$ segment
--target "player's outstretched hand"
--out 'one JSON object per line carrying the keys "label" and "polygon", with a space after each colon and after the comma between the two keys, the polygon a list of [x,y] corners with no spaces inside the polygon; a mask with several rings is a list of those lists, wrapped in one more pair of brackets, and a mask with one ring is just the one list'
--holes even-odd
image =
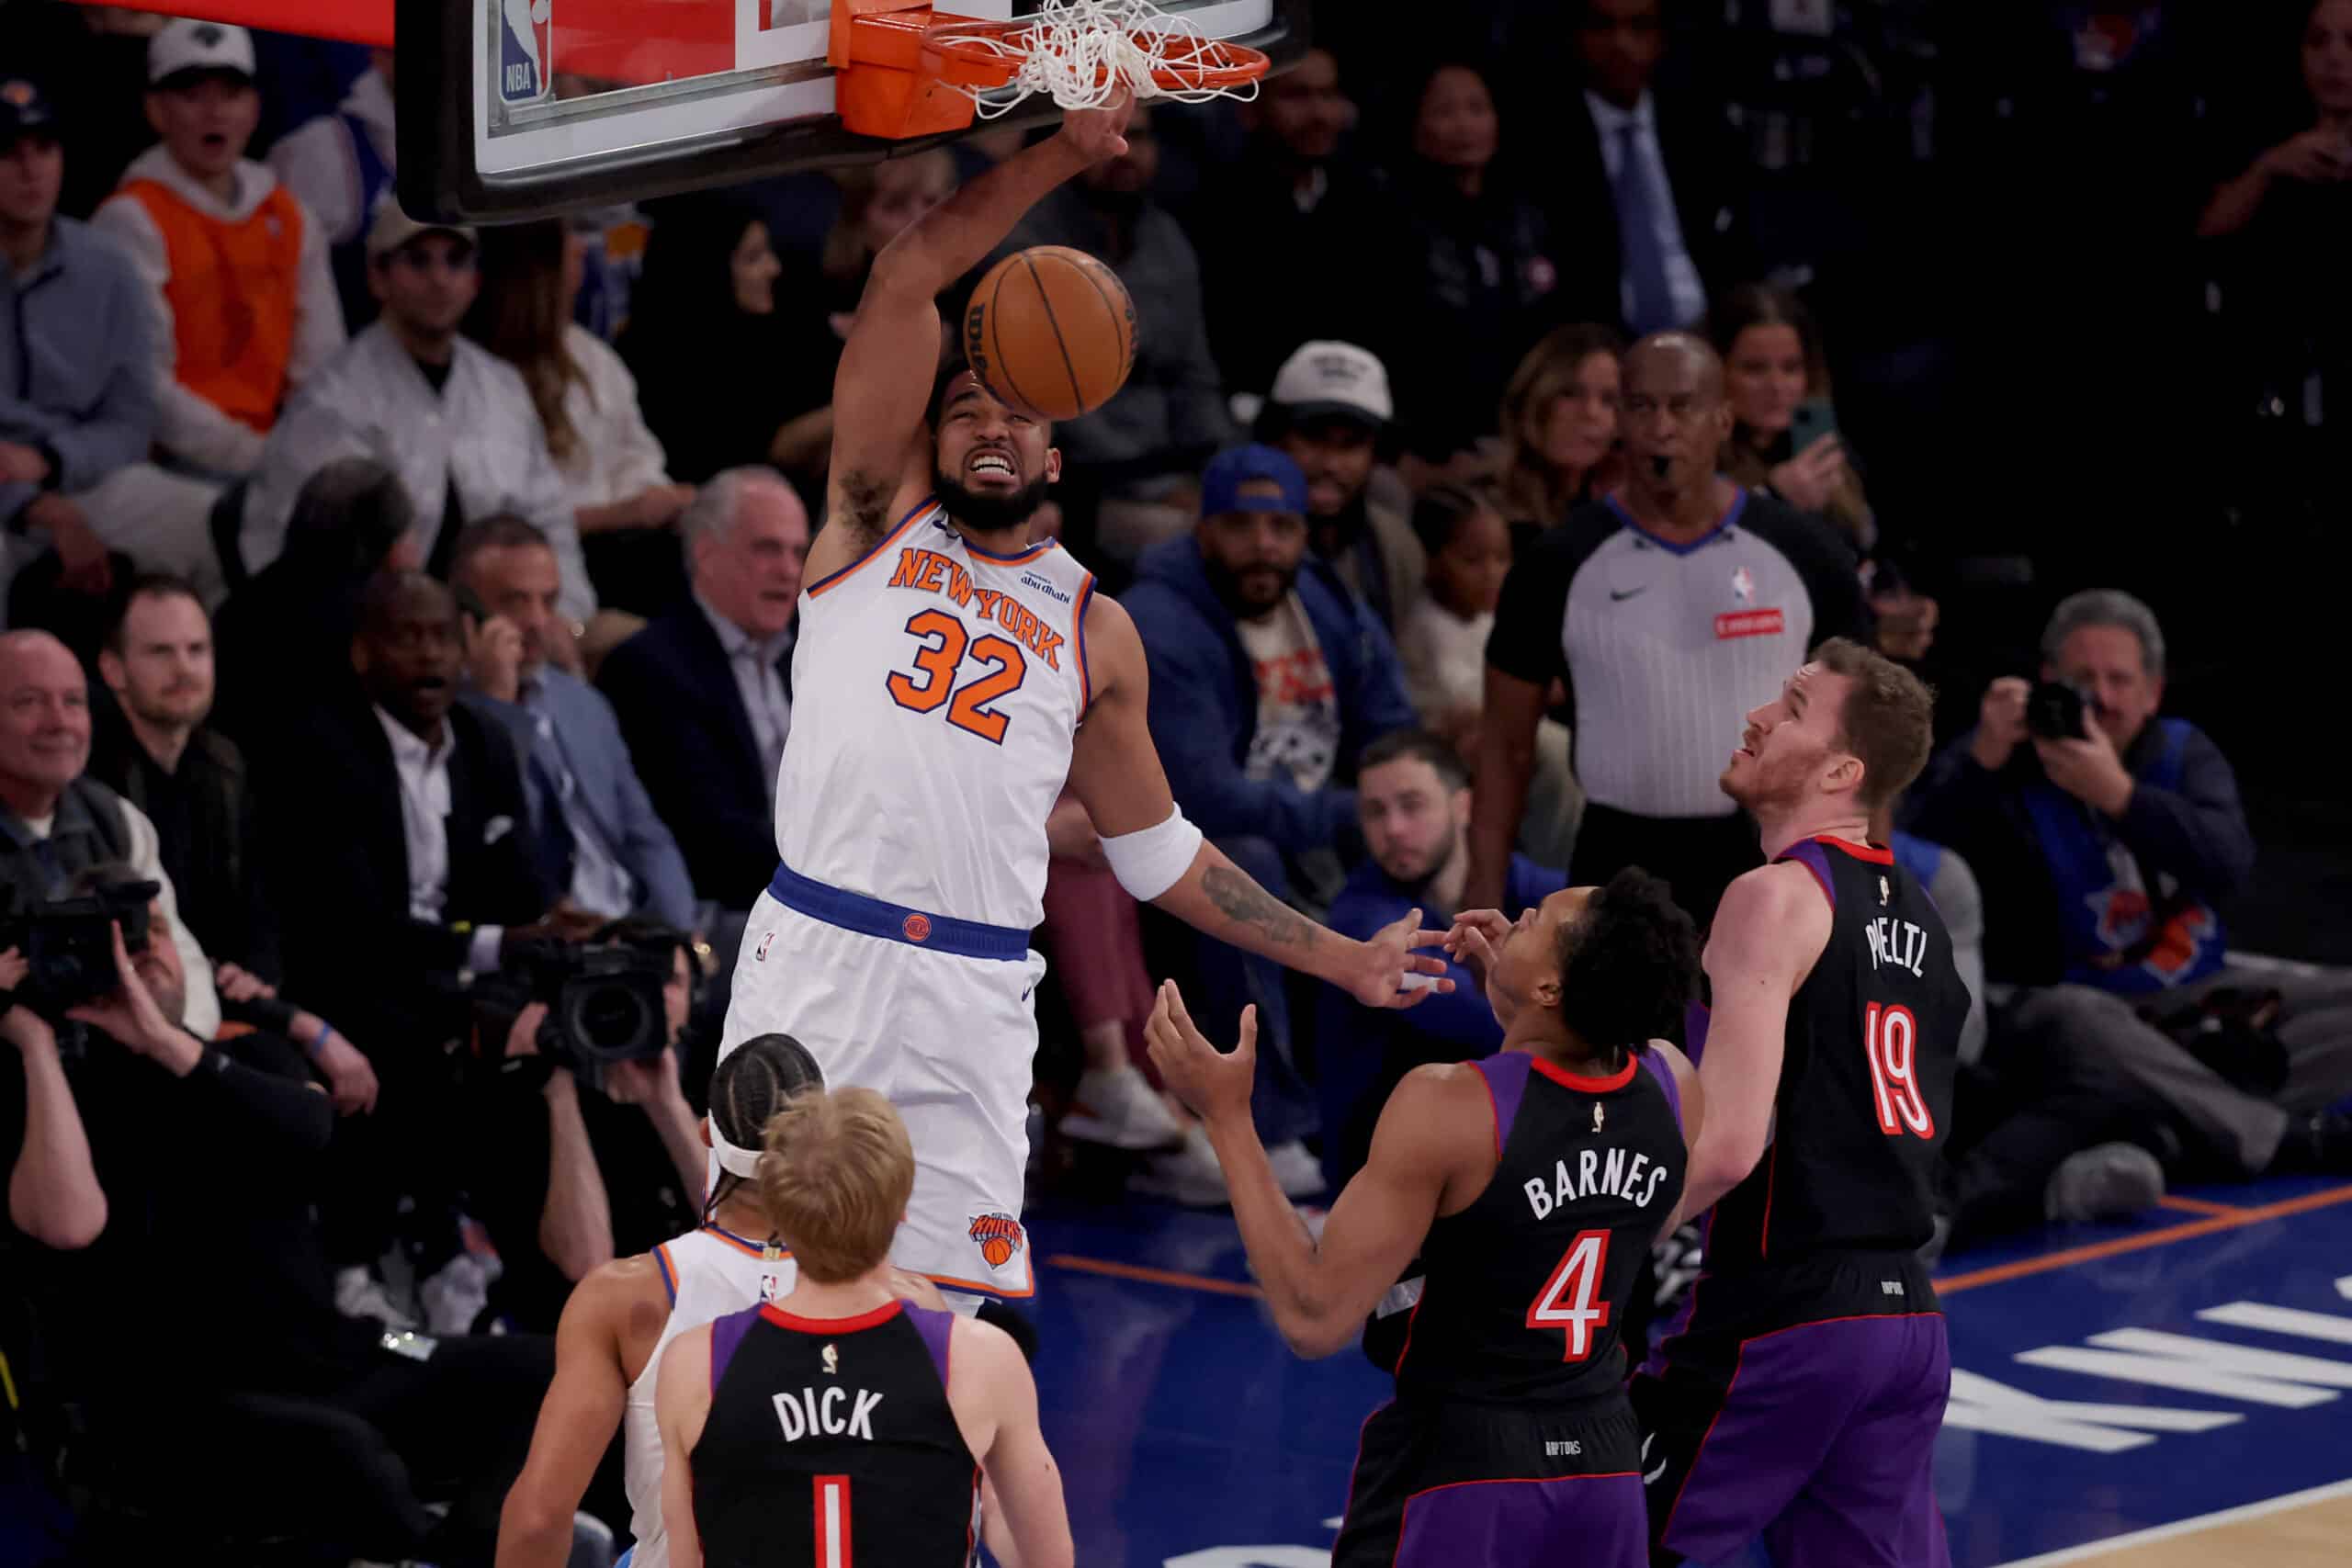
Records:
{"label": "player's outstretched hand", "polygon": [[1248,1121],[1255,1076],[1256,1016],[1254,1005],[1245,1008],[1240,1017],[1238,1043],[1230,1054],[1220,1051],[1202,1034],[1190,1017],[1173,981],[1161,983],[1146,1033],[1149,1054],[1168,1087],[1205,1122],[1219,1122],[1237,1116]]}
{"label": "player's outstretched hand", "polygon": [[1060,135],[1090,164],[1118,157],[1128,150],[1124,133],[1133,118],[1136,105],[1131,94],[1123,92],[1107,106],[1098,109],[1073,109],[1066,111]]}
{"label": "player's outstretched hand", "polygon": [[1466,968],[1501,1022],[1510,1022],[1509,1002],[1495,992],[1490,983],[1498,956],[1513,923],[1498,910],[1487,909],[1462,912],[1445,937],[1445,949],[1456,963]]}
{"label": "player's outstretched hand", "polygon": [[1445,942],[1448,932],[1421,928],[1422,911],[1416,908],[1363,943],[1358,976],[1346,987],[1358,1001],[1369,1007],[1399,1009],[1416,1006],[1433,992],[1450,992],[1454,988],[1453,980],[1444,977],[1447,965],[1442,958],[1415,950]]}

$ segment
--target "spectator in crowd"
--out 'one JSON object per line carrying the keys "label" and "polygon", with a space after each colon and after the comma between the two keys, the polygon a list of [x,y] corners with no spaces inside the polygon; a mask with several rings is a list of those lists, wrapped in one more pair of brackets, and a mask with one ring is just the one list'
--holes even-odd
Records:
{"label": "spectator in crowd", "polygon": [[1498,159],[1500,123],[1487,73],[1467,62],[1441,58],[1431,62],[1407,105],[1411,119],[1391,204],[1403,231],[1383,241],[1398,266],[1374,342],[1404,391],[1399,414],[1410,451],[1442,468],[1492,436],[1503,391],[1522,352],[1558,319],[1559,243],[1541,206],[1526,198]]}
{"label": "spectator in crowd", "polygon": [[187,1023],[207,1039],[220,1027],[220,1010],[210,964],[183,922],[175,885],[164,866],[156,826],[144,813],[86,773],[92,742],[87,682],[81,665],[58,639],[42,631],[0,633],[0,892],[19,912],[63,894],[71,877],[102,861],[125,861],[142,878],[161,885],[158,897],[186,978]]}
{"label": "spectator in crowd", "polygon": [[2196,1164],[2247,1176],[2272,1170],[2352,1169],[2352,1117],[2325,1109],[2352,1093],[2352,987],[2338,976],[2239,976],[2224,970],[2226,936],[2219,907],[2248,884],[2256,851],[2231,766],[2210,738],[2186,718],[2162,717],[2165,642],[2153,612],[2128,593],[2095,589],[2061,603],[2042,636],[2042,687],[2006,676],[1987,687],[1976,728],[1939,757],[1906,805],[1910,830],[1964,854],[1983,882],[1987,919],[1986,973],[1993,983],[2030,988],[2012,1007],[2015,1028],[2049,1032],[2109,1066],[2177,1124]]}
{"label": "spectator in crowd", "polygon": [[[1449,926],[1461,910],[1469,868],[1470,777],[1459,753],[1432,732],[1408,729],[1386,734],[1365,750],[1357,779],[1358,809],[1370,858],[1354,871],[1329,911],[1332,930],[1363,940],[1419,908],[1428,927]],[[1416,1066],[1482,1057],[1500,1047],[1503,1033],[1475,975],[1448,958],[1455,987],[1408,1010],[1377,1014],[1331,987],[1321,988],[1317,1026],[1325,1176],[1335,1191],[1363,1165],[1378,1114],[1399,1080]],[[1501,912],[1512,919],[1566,886],[1566,875],[1514,853],[1510,862]]]}
{"label": "spectator in crowd", "polygon": [[656,620],[607,655],[599,675],[656,812],[673,829],[698,898],[731,914],[747,911],[773,875],[775,861],[775,790],[791,717],[791,660],[803,567],[810,542],[807,513],[797,493],[772,468],[748,468],[721,472],[704,484],[683,520],[694,602]]}
{"label": "spectator in crowd", "polygon": [[456,603],[443,585],[413,572],[382,575],[368,584],[347,657],[357,683],[344,700],[305,716],[303,746],[273,750],[259,769],[266,874],[279,888],[332,891],[334,919],[288,919],[282,935],[288,985],[333,1017],[369,1020],[366,1047],[382,1089],[375,1112],[335,1143],[339,1202],[330,1209],[330,1254],[341,1271],[337,1288],[375,1312],[365,1272],[390,1246],[401,1197],[441,1196],[463,1179],[440,1142],[452,1086],[446,1045],[469,1034],[469,1015],[451,981],[462,971],[485,974],[500,968],[508,936],[586,935],[603,922],[548,898],[535,874],[526,805],[513,745],[504,732],[455,702],[464,641]]}
{"label": "spectator in crowd", "polygon": [[[553,1369],[549,1344],[526,1337],[395,1337],[339,1314],[314,1213],[321,1157],[338,1124],[294,1045],[281,1035],[248,1030],[216,1041],[186,1020],[186,980],[161,897],[151,906],[152,938],[135,953],[117,942],[117,984],[67,1015],[90,1033],[85,1050],[62,1053],[55,1021],[14,1004],[0,1023],[22,1074],[0,1066],[0,1137],[15,1148],[10,1202],[12,1276],[31,1299],[54,1371],[79,1405],[91,1440],[130,1478],[166,1554],[211,1525],[314,1545],[328,1555],[488,1565],[501,1498],[525,1454],[538,1393]],[[178,1292],[168,1336],[152,1326],[156,1262],[198,1244],[206,1255],[205,1288]],[[92,887],[153,880],[127,864],[97,863],[77,880]],[[0,982],[21,979],[26,966],[12,953],[0,961]]]}
{"label": "spectator in crowd", "polygon": [[216,700],[212,724],[258,765],[269,750],[300,739],[287,719],[340,701],[350,684],[349,650],[356,627],[356,605],[365,584],[379,571],[414,569],[418,564],[414,505],[396,473],[372,457],[346,457],[328,460],[303,483],[288,517],[284,552],[229,598],[215,624]]}
{"label": "spectator in crowd", "polygon": [[1379,233],[1375,187],[1365,170],[1340,151],[1358,112],[1342,87],[1340,65],[1329,51],[1311,48],[1293,68],[1264,82],[1257,97],[1235,110],[1250,138],[1245,155],[1227,167],[1182,216],[1198,252],[1211,348],[1227,386],[1237,392],[1262,392],[1273,384],[1287,345],[1309,338],[1345,337],[1370,329],[1374,309],[1357,291],[1366,254]]}
{"label": "spectator in crowd", "polygon": [[1427,592],[1408,615],[1396,639],[1406,690],[1424,725],[1464,755],[1476,755],[1479,715],[1483,705],[1486,645],[1493,626],[1495,607],[1512,560],[1509,531],[1490,495],[1453,485],[1428,489],[1416,502],[1412,522],[1428,558]]}
{"label": "spectator in crowd", "polygon": [[1386,370],[1375,355],[1351,344],[1309,340],[1294,352],[1277,374],[1258,429],[1261,439],[1289,456],[1307,478],[1311,548],[1370,609],[1394,637],[1420,598],[1428,559],[1407,515],[1373,490],[1378,446],[1395,414]]}
{"label": "spectator in crowd", "polygon": [[2273,201],[2309,208],[2352,175],[2352,6],[2344,0],[2316,0],[2306,11],[2301,44],[2302,82],[2309,100],[2303,110],[2305,120],[2292,134],[2261,151],[2240,173],[2213,190],[2199,223],[2199,237],[2219,238],[2242,232],[2270,212]]}
{"label": "spectator in crowd", "polygon": [[1148,115],[1139,110],[1125,133],[1127,152],[1088,168],[1038,203],[992,259],[1038,244],[1066,245],[1097,256],[1115,271],[1135,302],[1135,362],[1121,390],[1088,417],[1055,428],[1068,473],[1065,482],[1101,489],[1103,500],[1096,530],[1101,550],[1116,562],[1134,561],[1148,546],[1183,532],[1193,519],[1198,466],[1235,434],[1208,339],[1197,257],[1182,227],[1150,196],[1160,153]]}
{"label": "spectator in crowd", "polygon": [[1499,420],[1503,448],[1499,501],[1512,531],[1515,550],[1531,543],[1534,536],[1565,521],[1573,507],[1600,499],[1623,479],[1619,440],[1623,341],[1611,327],[1572,323],[1553,329],[1527,352],[1505,389]]}
{"label": "spectator in crowd", "polygon": [[460,701],[507,728],[523,760],[523,777],[543,885],[567,890],[573,906],[610,920],[642,913],[684,931],[695,928],[694,890],[677,844],[656,813],[639,777],[609,702],[582,680],[548,662],[547,643],[560,631],[556,604],[560,581],[556,558],[540,531],[523,519],[501,515],[468,525],[452,560],[452,580],[492,616],[471,637],[469,682]]}
{"label": "spectator in crowd", "polygon": [[[643,276],[632,290],[629,319],[616,345],[636,379],[644,418],[668,456],[670,473],[679,480],[698,485],[729,468],[771,462],[779,434],[795,413],[795,380],[785,372],[790,338],[776,308],[775,285],[781,267],[757,208],[729,197],[694,197],[662,207],[647,246]],[[718,344],[741,363],[778,367],[778,375],[713,377],[708,357]]]}
{"label": "spectator in crowd", "polygon": [[279,180],[316,220],[327,243],[344,321],[355,333],[374,319],[379,308],[369,285],[365,243],[370,219],[393,179],[398,161],[394,127],[394,51],[379,47],[369,51],[369,66],[355,78],[340,106],[297,127],[271,147],[266,160]]}
{"label": "spectator in crowd", "polygon": [[[419,545],[429,570],[446,577],[448,559],[467,519],[507,512],[526,517],[545,530],[562,567],[561,608],[574,637],[596,605],[581,551],[574,509],[550,456],[546,433],[520,373],[460,333],[460,324],[480,287],[471,231],[417,222],[390,200],[378,209],[368,238],[370,278],[384,312],[305,388],[276,431],[246,502],[243,535],[245,563],[257,570],[275,560],[283,547],[295,496],[323,462],[351,454],[375,457],[398,473],[415,508]],[[554,652],[572,663],[569,641]]]}
{"label": "spectator in crowd", "polygon": [[1703,929],[1728,881],[1759,862],[1755,832],[1717,784],[1748,711],[1774,699],[1786,673],[1824,638],[1860,632],[1865,613],[1850,558],[1824,527],[1774,498],[1740,490],[1716,471],[1732,423],[1721,362],[1702,340],[1674,333],[1638,343],[1625,361],[1625,484],[1603,502],[1578,508],[1517,560],[1504,589],[1489,649],[1468,905],[1495,907],[1534,766],[1536,730],[1554,681],[1566,678],[1577,779],[1589,798],[1577,835],[1572,882],[1601,886],[1623,866],[1637,864],[1664,878]]}
{"label": "spectator in crowd", "polygon": [[[1194,538],[1155,546],[1139,563],[1136,585],[1123,599],[1145,647],[1150,673],[1149,725],[1179,807],[1243,870],[1277,897],[1312,907],[1326,906],[1362,846],[1353,782],[1363,750],[1382,734],[1414,724],[1390,641],[1368,611],[1307,556],[1307,482],[1296,464],[1275,449],[1252,445],[1220,454],[1202,474],[1203,513]],[[1313,1130],[1314,1110],[1295,1061],[1283,978],[1276,965],[1204,939],[1195,960],[1211,1016],[1233,1016],[1254,1001],[1267,1051],[1258,1093],[1259,1124],[1285,1190],[1297,1195],[1320,1190],[1322,1174],[1301,1140]]]}
{"label": "spectator in crowd", "polygon": [[68,217],[86,220],[115,190],[127,165],[155,141],[144,112],[148,39],[170,19],[162,14],[96,6],[11,5],[0,7],[0,59],[11,62],[0,77],[28,79],[28,85],[53,94],[70,87],[70,96],[54,105],[61,139],[75,149],[66,169],[59,210]]}
{"label": "spectator in crowd", "polygon": [[831,446],[833,382],[846,336],[876,254],[902,231],[954,192],[957,183],[956,157],[944,147],[836,172],[842,204],[813,265],[788,269],[779,288],[779,316],[791,347],[774,373],[787,385],[787,401],[795,411],[775,434],[768,457],[807,498],[823,496]]}
{"label": "spectator in crowd", "polygon": [[321,225],[266,166],[243,157],[261,111],[251,36],[242,28],[181,18],[167,24],[149,40],[147,116],[162,141],[127,168],[119,192],[100,208],[94,221],[124,246],[149,291],[155,382],[160,408],[157,445],[174,463],[198,475],[227,479],[253,473],[289,391],[305,385],[344,344],[345,335]]}
{"label": "spectator in crowd", "polygon": [[1548,204],[1556,220],[1578,237],[1563,256],[1562,304],[1567,319],[1620,323],[1634,336],[1696,324],[1706,313],[1711,290],[1750,274],[1736,173],[1737,163],[1718,111],[1657,89],[1656,79],[1667,49],[1665,0],[1575,0],[1534,17],[1545,28],[1564,22],[1574,30],[1567,55],[1581,76],[1581,100],[1555,109],[1560,51],[1520,46],[1512,55],[1524,77],[1514,101],[1526,103],[1554,137]]}
{"label": "spectator in crowd", "polygon": [[[109,544],[186,557],[192,543],[211,553],[203,537],[152,529],[141,502],[160,489],[185,485],[144,463],[156,421],[149,326],[141,283],[118,248],[57,210],[66,162],[54,107],[33,84],[19,78],[0,82],[0,312],[14,329],[0,336],[0,515],[7,533],[0,547],[0,597],[18,570],[44,547],[56,550],[67,588],[103,594],[110,581]],[[164,507],[165,513],[200,516],[204,495],[193,506]]]}
{"label": "spectator in crowd", "polygon": [[260,878],[258,831],[246,761],[235,744],[209,725],[217,683],[211,628],[202,604],[185,581],[148,574],[129,585],[97,660],[99,676],[115,698],[115,711],[97,728],[89,773],[149,818],[158,832],[160,863],[181,895],[179,916],[207,953],[221,964],[224,987],[232,965],[272,984],[281,977],[277,901]]}
{"label": "spectator in crowd", "polygon": [[635,382],[617,353],[571,319],[584,265],[583,242],[565,222],[549,221],[490,229],[481,236],[481,288],[468,314],[463,333],[516,368],[529,392],[580,535],[585,562],[600,604],[642,615],[661,614],[683,602],[686,590],[673,524],[694,496],[693,487],[670,482],[662,447],[645,423]]}
{"label": "spectator in crowd", "polygon": [[1830,408],[1826,359],[1811,314],[1792,292],[1770,285],[1751,283],[1735,287],[1722,295],[1708,317],[1709,334],[1724,362],[1735,427],[1724,455],[1724,472],[1743,486],[1767,489],[1799,510],[1820,515],[1844,536],[1857,555],[1867,555],[1876,541],[1876,523],[1840,432],[1827,427],[1808,435],[1802,450],[1793,444],[1798,411],[1810,402],[1826,420]]}

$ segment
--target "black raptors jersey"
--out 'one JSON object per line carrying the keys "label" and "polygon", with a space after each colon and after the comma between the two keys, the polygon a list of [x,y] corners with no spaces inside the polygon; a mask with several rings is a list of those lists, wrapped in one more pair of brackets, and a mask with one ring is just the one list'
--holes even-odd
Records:
{"label": "black raptors jersey", "polygon": [[1466,1209],[1434,1222],[1421,1250],[1422,1286],[1395,1371],[1399,1394],[1549,1404],[1615,1392],[1626,1374],[1618,1325],[1640,1264],[1682,1193],[1687,1166],[1679,1097],[1668,1070],[1646,1051],[1607,1077],[1581,1077],[1521,1051],[1508,1051],[1472,1064],[1485,1077],[1494,1104],[1498,1160],[1493,1179]]}
{"label": "black raptors jersey", "polygon": [[1953,963],[1951,939],[1932,900],[1885,849],[1822,838],[1798,842],[1780,858],[1805,865],[1833,906],[1833,928],[1823,951],[1791,1002],[1771,1142],[1757,1168],[1717,1204],[1707,1241],[1707,1273],[1726,1276],[1829,1252],[1914,1252],[1932,1232],[1932,1173],[1950,1119],[1959,1041],[1972,1001]]}
{"label": "black raptors jersey", "polygon": [[770,1304],[714,1320],[712,1403],[691,1459],[695,1516],[705,1562],[712,1568],[850,1568],[858,1563],[924,1568],[962,1568],[975,1561],[979,1471],[961,1435],[945,1393],[952,1315],[896,1302],[854,1319],[821,1320],[797,1318]]}

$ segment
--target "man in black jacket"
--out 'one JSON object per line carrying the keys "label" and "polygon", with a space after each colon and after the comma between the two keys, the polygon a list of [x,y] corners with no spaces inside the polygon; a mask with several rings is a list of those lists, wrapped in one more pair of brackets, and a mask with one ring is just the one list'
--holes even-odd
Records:
{"label": "man in black jacket", "polygon": [[[2076,594],[2058,606],[2044,634],[2040,687],[2014,676],[1995,681],[1983,697],[1978,726],[1938,758],[1905,804],[1908,829],[1964,855],[1981,880],[1986,910],[1988,981],[2015,988],[2007,1025],[2041,1040],[2045,1050],[2082,1053],[2116,1075],[2176,1127],[2195,1164],[2245,1176],[2272,1170],[2352,1169],[2352,1120],[2327,1108],[2352,1093],[2352,983],[2335,976],[2250,976],[2224,969],[2225,936],[2220,907],[2250,883],[2256,852],[2231,766],[2210,738],[2184,718],[2159,717],[2165,672],[2163,636],[2153,612],[2128,593],[2101,590]],[[2194,1037],[2225,1048],[2192,1051],[2180,1042]]]}

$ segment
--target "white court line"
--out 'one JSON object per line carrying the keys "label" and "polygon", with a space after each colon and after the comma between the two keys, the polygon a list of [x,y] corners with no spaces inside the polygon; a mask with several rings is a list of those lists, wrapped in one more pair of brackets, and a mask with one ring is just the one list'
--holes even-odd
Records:
{"label": "white court line", "polygon": [[2232,1523],[2255,1518],[2352,1494],[2352,1480],[2346,1480],[2224,1510],[2003,1564],[2000,1568],[2055,1568],[2059,1565],[2090,1561],[2133,1546],[2148,1544]]}

